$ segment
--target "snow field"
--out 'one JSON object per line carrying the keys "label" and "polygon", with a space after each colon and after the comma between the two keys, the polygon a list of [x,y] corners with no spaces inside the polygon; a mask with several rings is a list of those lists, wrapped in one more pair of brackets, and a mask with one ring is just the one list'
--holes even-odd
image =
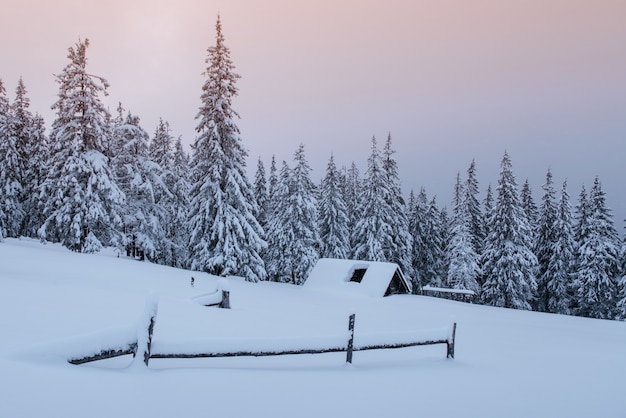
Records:
{"label": "snow field", "polygon": [[[28,240],[7,239],[0,249],[0,417],[40,416],[55,417],[205,417],[210,415],[233,417],[261,416],[284,417],[355,416],[574,417],[624,417],[623,378],[626,372],[626,323],[501,309],[408,295],[377,298],[325,292],[274,283],[247,283],[230,279],[231,311],[205,308],[191,301],[194,296],[216,290],[217,278],[118,257],[111,251],[93,255],[74,254],[59,246]],[[181,337],[197,336],[196,342],[228,341],[232,338],[264,339],[272,347],[280,338],[321,336],[321,340],[346,337],[349,313],[356,312],[355,345],[360,335],[387,333],[397,336],[412,330],[442,329],[457,321],[456,359],[445,359],[445,345],[355,352],[353,365],[345,366],[345,353],[254,358],[151,360],[150,367],[124,368],[130,359],[117,359],[112,363],[75,366],[64,361],[67,350],[91,349],[116,337],[136,338],[132,331],[145,309],[146,298],[153,292],[160,294],[153,346],[156,351],[159,343],[174,343]],[[192,274],[196,278],[194,289],[189,283]]]}

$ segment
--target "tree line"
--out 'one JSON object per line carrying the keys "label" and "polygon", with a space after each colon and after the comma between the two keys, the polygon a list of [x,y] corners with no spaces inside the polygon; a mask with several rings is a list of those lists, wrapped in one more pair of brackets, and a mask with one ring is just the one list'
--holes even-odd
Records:
{"label": "tree line", "polygon": [[303,144],[295,150],[292,166],[283,160],[279,167],[273,156],[268,174],[260,158],[252,183],[246,175],[247,152],[243,145],[231,101],[237,94],[237,76],[217,18],[215,45],[208,48],[207,63],[191,156],[184,151],[180,137],[175,139],[167,122],[160,120],[151,138],[138,118],[120,104],[114,116],[102,103],[101,96],[107,94],[108,81],[87,71],[88,40],[80,41],[68,49],[68,64],[55,79],[59,86],[58,99],[51,108],[57,113],[47,136],[42,116],[31,113],[25,85],[20,78],[12,103],[0,79],[0,238],[26,236],[59,243],[76,252],[94,252],[111,245],[133,257],[222,276],[239,275],[250,281],[269,280],[301,285],[319,257],[396,262],[411,279],[416,294],[426,285],[475,291],[481,304],[609,319],[626,318],[626,247],[617,232],[598,177],[588,193],[584,187],[573,209],[565,182],[557,193],[548,170],[539,206],[534,202],[528,181],[518,187],[509,156],[505,151],[495,192],[489,186],[481,203],[475,165],[472,161],[464,178],[458,174],[450,213],[422,189],[404,199],[390,134],[381,149],[374,136],[365,172],[361,175],[356,165],[338,167],[332,154],[320,184],[313,183]]}

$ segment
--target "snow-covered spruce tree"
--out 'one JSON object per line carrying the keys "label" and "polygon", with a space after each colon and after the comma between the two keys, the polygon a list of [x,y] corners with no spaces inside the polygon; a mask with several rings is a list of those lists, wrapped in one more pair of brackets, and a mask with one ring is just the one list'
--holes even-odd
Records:
{"label": "snow-covered spruce tree", "polygon": [[470,220],[469,226],[473,248],[475,253],[479,255],[481,254],[486,234],[485,231],[484,219],[478,198],[479,193],[478,186],[478,181],[476,177],[476,167],[475,160],[472,161],[467,171],[467,178],[465,184],[465,194],[464,198],[465,204],[465,210],[469,216]]}
{"label": "snow-covered spruce tree", "polygon": [[[294,238],[294,232],[291,226],[288,216],[290,202],[288,200],[291,193],[291,171],[287,163],[283,161],[279,175],[276,176],[276,180],[274,184],[270,189],[272,192],[270,217],[268,219],[267,238],[268,246],[264,253],[266,268],[269,280],[279,282],[292,282],[292,261],[290,255],[290,245]],[[272,169],[270,173],[270,179],[275,170],[275,160],[273,156],[272,161]]]}
{"label": "snow-covered spruce tree", "polygon": [[426,254],[427,266],[424,276],[430,286],[439,287],[445,286],[447,279],[448,262],[445,255],[447,241],[445,237],[447,226],[441,223],[445,221],[445,216],[442,216],[443,213],[438,207],[435,195],[429,203],[426,215],[427,232],[426,237],[426,246],[427,250]]}
{"label": "snow-covered spruce tree", "polygon": [[266,230],[267,224],[267,219],[269,207],[269,201],[265,168],[263,162],[259,156],[257,164],[257,169],[255,173],[254,188],[254,194],[259,212],[257,215],[257,219],[265,231]]}
{"label": "snow-covered spruce tree", "polygon": [[622,244],[621,256],[622,268],[622,276],[618,283],[618,293],[617,314],[616,318],[622,320],[626,320],[626,241],[623,241]]}
{"label": "snow-covered spruce tree", "polygon": [[0,79],[0,237],[19,237],[22,221],[25,215],[22,202],[24,163],[19,142],[21,130],[13,113],[3,84]]}
{"label": "snow-covered spruce tree", "polygon": [[173,161],[173,140],[169,123],[160,118],[151,141],[150,142],[148,148],[148,156],[150,160],[159,165],[163,170],[170,170],[172,167]]}
{"label": "snow-covered spruce tree", "polygon": [[327,258],[336,258],[343,259],[348,258],[350,253],[349,226],[349,219],[340,184],[340,174],[335,164],[333,155],[330,156],[325,176],[322,180],[320,192],[319,209],[319,218],[321,246],[320,256]]}
{"label": "snow-covered spruce tree", "polygon": [[547,304],[547,311],[560,314],[571,314],[570,308],[572,296],[572,278],[573,274],[575,246],[572,221],[571,207],[567,190],[567,182],[564,182],[562,187],[560,200],[558,204],[554,229],[555,235],[555,241],[550,252],[551,257],[548,261],[545,276],[547,280],[546,286],[548,295]]}
{"label": "snow-covered spruce tree", "polygon": [[56,118],[53,122],[50,137],[51,152],[47,176],[39,191],[44,204],[43,214],[46,220],[37,232],[41,238],[60,242],[72,251],[87,252],[97,251],[104,245],[117,245],[120,238],[120,208],[124,201],[124,195],[113,180],[108,159],[103,153],[110,134],[109,115],[99,96],[106,93],[107,83],[105,79],[88,74],[86,70],[86,53],[89,43],[87,39],[69,48],[69,63],[56,78],[60,86],[58,95],[59,99],[52,107],[56,112]]}
{"label": "snow-covered spruce tree", "polygon": [[180,137],[174,142],[169,123],[160,119],[149,147],[149,160],[159,168],[162,187],[155,190],[155,203],[158,209],[159,221],[164,233],[163,237],[158,241],[156,260],[159,263],[176,267],[185,267],[188,258],[186,249],[187,249],[188,234],[186,232],[186,222],[187,218],[189,185],[188,159],[182,147],[182,141]]}
{"label": "snow-covered spruce tree", "polygon": [[393,241],[391,246],[386,252],[386,260],[397,263],[406,274],[410,274],[411,262],[410,256],[412,251],[412,238],[408,229],[408,221],[405,202],[402,194],[400,180],[397,163],[393,156],[396,151],[391,148],[392,141],[391,134],[388,135],[383,152],[383,169],[385,173],[390,193],[386,198],[388,207],[391,212],[392,220],[391,224]]}
{"label": "snow-covered spruce tree", "polygon": [[30,121],[29,134],[29,140],[27,146],[25,163],[23,193],[23,207],[25,215],[21,228],[21,235],[32,237],[37,237],[37,230],[44,223],[42,212],[43,205],[39,198],[39,191],[48,170],[48,142],[45,133],[45,123],[41,115],[35,114]]}
{"label": "snow-covered spruce tree", "polygon": [[413,206],[409,211],[410,216],[409,221],[409,231],[412,236],[413,242],[411,260],[412,267],[411,272],[413,293],[420,293],[423,286],[428,284],[427,277],[428,264],[427,245],[428,240],[427,235],[427,223],[428,201],[426,190],[422,187],[417,197],[414,198]]}
{"label": "snow-covered spruce tree", "polygon": [[611,211],[606,205],[605,196],[597,176],[585,204],[587,213],[586,226],[579,226],[581,240],[576,251],[577,266],[575,287],[577,291],[576,299],[577,305],[575,311],[576,315],[602,319],[615,319],[617,312],[617,304],[618,282],[621,273],[620,258],[621,243],[614,227]]}
{"label": "snow-covered spruce tree", "polygon": [[534,309],[539,311],[550,312],[549,307],[549,302],[551,295],[547,284],[553,280],[551,276],[553,272],[549,270],[549,264],[553,257],[553,253],[557,239],[557,232],[556,228],[557,216],[557,209],[555,201],[555,192],[552,177],[552,172],[548,170],[546,176],[546,182],[543,186],[544,193],[542,197],[542,202],[539,210],[539,214],[535,229],[535,235],[534,252],[538,260],[537,289],[537,297]]}
{"label": "snow-covered spruce tree", "polygon": [[346,205],[346,209],[348,214],[348,228],[350,240],[350,254],[354,253],[355,244],[352,240],[353,236],[353,232],[358,218],[359,202],[359,198],[362,188],[360,173],[358,168],[354,162],[352,162],[349,169],[345,172],[345,179],[343,193],[344,201]]}
{"label": "snow-covered spruce tree", "polygon": [[484,251],[482,257],[482,263],[485,282],[482,287],[481,298],[485,304],[502,307],[530,310],[533,299],[537,288],[535,274],[537,266],[537,257],[532,253],[530,240],[531,230],[519,199],[515,177],[512,171],[512,166],[508,155],[505,151],[501,164],[501,172],[497,190],[497,198],[495,207],[490,220],[490,232],[486,239]]}
{"label": "snow-covered spruce tree", "polygon": [[321,245],[318,223],[317,202],[317,193],[316,188],[310,177],[311,169],[306,158],[302,143],[294,153],[294,167],[292,171],[292,183],[291,192],[288,198],[289,205],[288,210],[291,216],[295,239],[291,251],[294,266],[292,277],[294,284],[302,284],[319,258],[319,252]]}
{"label": "snow-covered spruce tree", "polygon": [[539,216],[539,211],[537,206],[532,196],[532,191],[530,187],[528,179],[526,179],[521,189],[520,194],[520,198],[521,204],[523,211],[527,218],[527,221],[531,228],[530,232],[531,236],[531,241],[534,247],[537,232],[535,226],[537,224]]}
{"label": "snow-covered spruce tree", "polygon": [[458,174],[453,201],[454,205],[453,210],[453,216],[451,224],[450,239],[446,249],[446,255],[448,263],[447,283],[449,287],[456,289],[462,289],[474,291],[478,295],[480,290],[478,282],[478,278],[481,274],[481,270],[479,264],[480,259],[474,248],[472,228],[472,217],[469,211],[473,203],[468,202],[468,199],[476,198],[472,194],[467,192],[466,188],[463,188]]}
{"label": "snow-covered spruce tree", "polygon": [[124,236],[124,244],[127,255],[142,259],[147,258],[152,261],[159,261],[158,255],[162,250],[161,245],[167,240],[163,222],[168,222],[166,209],[164,205],[158,203],[171,194],[164,182],[163,176],[164,172],[163,168],[149,158],[149,137],[146,131],[141,127],[139,118],[129,112],[122,123],[114,128],[115,143],[113,147],[115,154],[112,163],[117,183],[127,198],[122,213]]}
{"label": "snow-covered spruce tree", "polygon": [[165,182],[167,187],[170,192],[170,196],[165,196],[165,203],[168,213],[169,222],[165,227],[168,245],[171,247],[166,254],[166,263],[175,267],[187,267],[188,258],[188,226],[187,222],[189,207],[189,192],[190,188],[189,179],[189,158],[183,147],[180,135],[174,143],[174,149],[172,159],[172,165],[165,178]]}
{"label": "snow-covered spruce tree", "polygon": [[353,257],[359,260],[382,261],[396,261],[386,258],[390,253],[390,249],[394,248],[394,229],[392,225],[394,221],[393,212],[389,206],[389,198],[392,194],[379,150],[374,136],[372,140],[371,153],[369,157],[362,190],[359,199],[358,217],[352,233],[353,251]]}
{"label": "snow-covered spruce tree", "polygon": [[229,50],[225,45],[219,15],[216,25],[216,45],[208,49],[206,80],[202,88],[201,106],[196,118],[200,120],[196,129],[198,133],[193,145],[193,152],[190,166],[191,176],[189,224],[190,236],[189,244],[191,268],[220,276],[237,275],[254,282],[266,278],[265,266],[260,254],[266,244],[263,238],[263,230],[254,215],[258,212],[251,185],[247,179],[246,168],[247,151],[243,146],[235,120],[239,115],[232,109],[232,100],[237,94],[236,80],[240,77],[235,73]]}

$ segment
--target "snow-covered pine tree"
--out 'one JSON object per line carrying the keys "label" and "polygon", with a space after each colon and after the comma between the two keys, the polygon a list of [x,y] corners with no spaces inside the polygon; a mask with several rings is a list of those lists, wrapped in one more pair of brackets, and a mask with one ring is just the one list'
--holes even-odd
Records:
{"label": "snow-covered pine tree", "polygon": [[447,226],[441,223],[446,218],[442,218],[442,213],[437,204],[435,195],[429,203],[426,215],[426,221],[427,229],[425,250],[426,248],[426,264],[427,268],[422,276],[427,280],[430,286],[441,287],[445,286],[448,267],[445,251],[447,242],[444,237]]}
{"label": "snow-covered pine tree", "polygon": [[557,208],[555,202],[555,192],[552,177],[552,172],[548,170],[546,176],[546,181],[543,187],[544,192],[537,222],[535,229],[535,235],[534,252],[538,260],[537,289],[537,297],[535,305],[535,310],[546,312],[550,312],[549,307],[549,302],[552,296],[548,287],[548,283],[553,281],[553,277],[551,276],[554,272],[549,269],[549,263],[554,257],[553,253],[557,239],[557,232],[556,228],[557,218]]}
{"label": "snow-covered pine tree", "polygon": [[268,208],[269,212],[268,215],[270,215],[273,210],[274,205],[275,201],[275,193],[277,186],[278,180],[278,176],[275,158],[275,155],[272,155],[268,180],[267,185]]}
{"label": "snow-covered pine tree", "polygon": [[5,237],[7,236],[7,230],[10,220],[5,210],[5,205],[6,205],[4,197],[5,191],[4,183],[6,174],[4,174],[6,170],[3,157],[4,149],[8,144],[10,139],[9,101],[2,81],[0,78],[0,194],[0,242],[3,242]]}
{"label": "snow-covered pine tree", "polygon": [[622,276],[618,283],[618,292],[617,315],[617,319],[626,320],[626,241],[623,241],[622,244],[621,256],[622,270]]}
{"label": "snow-covered pine tree", "polygon": [[164,169],[149,158],[149,137],[146,131],[141,127],[139,117],[134,116],[129,111],[123,122],[114,129],[115,142],[113,147],[115,154],[112,163],[117,182],[126,197],[126,203],[123,209],[124,244],[127,255],[142,259],[147,258],[152,261],[159,261],[158,255],[162,250],[161,245],[167,240],[163,222],[168,222],[165,206],[158,203],[171,193],[164,182]]}
{"label": "snow-covered pine tree", "polygon": [[[290,248],[291,243],[294,239],[294,232],[290,224],[289,213],[290,206],[289,197],[291,193],[291,171],[285,161],[283,161],[279,175],[275,177],[276,181],[270,189],[272,191],[271,206],[272,209],[270,218],[268,219],[267,238],[268,245],[264,254],[267,272],[269,280],[279,282],[292,282],[292,261],[290,255]],[[273,156],[270,174],[270,180],[275,172],[275,160]]]}
{"label": "snow-covered pine tree", "polygon": [[58,95],[59,99],[52,107],[56,112],[56,118],[53,122],[50,137],[51,154],[47,176],[40,189],[40,195],[44,203],[43,214],[45,219],[37,234],[42,238],[60,242],[72,251],[89,252],[97,251],[104,245],[115,245],[119,242],[121,219],[119,210],[124,201],[124,195],[113,180],[108,159],[103,153],[110,134],[109,115],[99,96],[106,93],[108,84],[104,78],[88,74],[86,70],[86,52],[90,42],[86,39],[69,48],[69,63],[56,78],[60,86]]}
{"label": "snow-covered pine tree", "polygon": [[606,205],[604,192],[597,176],[586,203],[581,201],[581,206],[587,208],[582,210],[587,213],[586,226],[582,225],[578,227],[581,240],[576,251],[577,267],[575,288],[577,289],[575,314],[588,317],[603,319],[615,319],[617,312],[617,304],[618,282],[621,273],[620,256],[621,244],[614,226],[611,211]]}
{"label": "snow-covered pine tree", "polygon": [[168,244],[170,248],[167,252],[166,263],[175,267],[187,267],[188,258],[188,240],[189,236],[187,227],[187,223],[189,207],[189,192],[190,188],[189,179],[189,158],[183,147],[180,135],[174,143],[174,147],[171,166],[165,178],[165,182],[171,195],[165,197],[165,203],[168,213],[169,222],[165,227]]}
{"label": "snow-covered pine tree", "polygon": [[480,255],[484,244],[485,234],[484,218],[481,210],[480,203],[478,199],[479,192],[478,185],[478,181],[476,177],[476,167],[475,160],[472,161],[467,171],[467,178],[465,184],[465,194],[464,198],[465,204],[465,210],[469,216],[470,220],[469,228],[471,236],[471,240],[475,254]]}
{"label": "snow-covered pine tree", "polygon": [[397,163],[393,156],[395,152],[391,147],[392,141],[391,134],[388,135],[383,152],[383,169],[385,173],[390,193],[386,198],[388,207],[392,218],[390,225],[392,229],[392,246],[385,250],[385,257],[387,261],[393,262],[397,263],[406,274],[410,274],[411,263],[410,256],[412,249],[412,238],[408,229],[408,222],[405,202],[402,195],[401,186]]}
{"label": "snow-covered pine tree", "polygon": [[393,225],[394,220],[393,213],[388,204],[389,198],[392,194],[379,150],[377,148],[376,138],[372,137],[371,153],[369,157],[362,190],[359,199],[358,217],[352,234],[353,250],[353,257],[360,260],[381,261],[394,261],[387,258],[390,248],[394,248]]}
{"label": "snow-covered pine tree", "polygon": [[467,192],[468,182],[465,188],[462,185],[458,174],[453,201],[453,216],[451,224],[450,239],[446,249],[446,257],[448,261],[447,276],[447,283],[449,287],[456,289],[462,289],[474,291],[478,295],[480,290],[478,282],[478,279],[482,273],[479,264],[480,259],[474,247],[472,229],[473,221],[470,212],[473,202],[468,202],[468,200],[475,199],[475,196]]}
{"label": "snow-covered pine tree", "polygon": [[348,216],[348,228],[350,239],[350,254],[354,253],[355,244],[352,240],[355,226],[359,215],[359,196],[362,191],[362,187],[360,173],[358,168],[354,162],[352,162],[349,169],[346,172],[343,194]]}
{"label": "snow-covered pine tree", "polygon": [[25,215],[24,209],[22,204],[24,163],[19,141],[22,130],[16,118],[6,95],[6,91],[0,79],[0,237],[19,237],[22,221]]}
{"label": "snow-covered pine tree", "polygon": [[265,266],[260,254],[266,244],[263,238],[264,232],[255,216],[258,211],[251,186],[246,173],[246,163],[247,151],[243,146],[235,119],[239,116],[232,107],[232,100],[237,94],[236,82],[240,77],[235,73],[229,49],[225,44],[219,15],[216,25],[216,45],[208,49],[206,80],[202,88],[202,104],[196,117],[200,121],[196,129],[198,133],[193,145],[193,153],[190,166],[191,178],[189,225],[190,237],[189,241],[191,268],[222,276],[237,275],[254,282],[266,278]]}
{"label": "snow-covered pine tree", "polygon": [[554,229],[555,235],[555,241],[550,252],[551,256],[548,261],[545,276],[548,280],[546,284],[548,296],[547,305],[547,311],[560,314],[569,314],[572,295],[572,277],[573,273],[575,245],[573,231],[571,207],[567,190],[567,182],[564,182],[561,191],[561,196],[558,205]]}
{"label": "snow-covered pine tree", "polygon": [[148,148],[148,156],[150,160],[159,165],[163,170],[171,170],[173,162],[173,138],[171,134],[171,129],[169,123],[160,118],[151,141],[150,142]]}
{"label": "snow-covered pine tree", "polygon": [[39,195],[39,191],[48,171],[48,141],[45,132],[45,123],[43,117],[36,113],[30,120],[29,135],[29,140],[27,145],[24,176],[23,197],[23,205],[25,217],[22,223],[21,234],[30,237],[37,237],[37,230],[44,223],[42,212],[43,206]]}
{"label": "snow-covered pine tree", "polygon": [[485,281],[482,287],[481,298],[484,303],[495,306],[530,310],[533,299],[537,288],[535,274],[537,266],[537,257],[531,252],[530,228],[519,199],[515,177],[512,171],[512,166],[507,152],[505,152],[501,164],[501,172],[497,190],[498,194],[495,207],[490,220],[490,232],[486,239],[482,260],[483,272]]}
{"label": "snow-covered pine tree", "polygon": [[319,258],[321,244],[318,226],[318,219],[316,193],[316,188],[310,177],[310,168],[304,152],[304,145],[300,144],[294,155],[294,166],[291,177],[290,192],[287,198],[287,214],[289,218],[290,227],[293,232],[293,240],[290,245],[288,256],[292,259],[291,282],[295,284],[302,284]]}
{"label": "snow-covered pine tree", "polygon": [[537,232],[535,227],[537,223],[539,216],[539,211],[537,206],[534,200],[532,195],[532,191],[529,184],[529,180],[526,179],[521,189],[520,194],[520,198],[521,204],[523,211],[527,218],[527,221],[531,228],[530,234],[533,247],[535,242]]}
{"label": "snow-covered pine tree", "polygon": [[349,227],[349,219],[346,206],[340,184],[340,174],[335,164],[333,155],[330,156],[325,176],[322,180],[320,193],[319,210],[320,239],[322,244],[320,252],[320,257],[344,259],[349,257],[350,252]]}
{"label": "snow-covered pine tree", "polygon": [[254,193],[259,212],[256,217],[264,230],[266,230],[269,205],[269,200],[267,186],[266,171],[263,162],[259,156],[257,164],[257,169],[255,173],[254,189]]}
{"label": "snow-covered pine tree", "polygon": [[409,231],[412,236],[413,241],[411,261],[412,265],[411,273],[413,293],[419,294],[423,286],[428,284],[427,277],[428,264],[427,259],[429,258],[427,254],[428,249],[427,245],[428,241],[427,235],[428,231],[427,215],[428,211],[428,198],[425,190],[422,186],[419,193],[414,200],[414,207],[408,212],[412,215],[409,221]]}

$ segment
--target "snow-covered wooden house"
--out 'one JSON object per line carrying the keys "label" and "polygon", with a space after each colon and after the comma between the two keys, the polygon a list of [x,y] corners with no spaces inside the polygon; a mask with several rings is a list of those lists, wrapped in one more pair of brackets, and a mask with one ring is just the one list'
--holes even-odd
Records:
{"label": "snow-covered wooden house", "polygon": [[353,260],[321,258],[316,264],[304,284],[304,288],[317,289],[334,289],[376,297],[381,297],[396,294],[406,294],[411,293],[411,282],[406,279],[399,266],[395,263]]}

